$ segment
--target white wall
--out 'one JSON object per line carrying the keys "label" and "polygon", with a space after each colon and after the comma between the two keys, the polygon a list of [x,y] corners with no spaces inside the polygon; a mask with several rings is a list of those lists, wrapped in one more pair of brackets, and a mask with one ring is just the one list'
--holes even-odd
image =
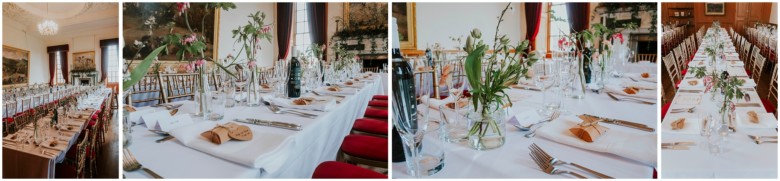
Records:
{"label": "white wall", "polygon": [[772,5],[771,9],[771,13],[769,23],[773,23],[776,24],[778,23],[777,18],[778,14],[777,16],[777,2],[773,2]]}
{"label": "white wall", "polygon": [[[75,53],[91,51],[95,51],[95,63],[99,76],[102,72],[101,68],[102,64],[102,53],[99,41],[101,40],[118,38],[118,26],[113,28],[102,28],[87,32],[81,32],[63,33],[50,38],[47,38],[45,46],[53,46],[67,44],[69,45],[68,60],[69,65],[72,65],[75,59],[73,55]],[[68,66],[72,70],[73,66]],[[66,77],[65,79],[71,80]]]}
{"label": "white wall", "polygon": [[275,3],[236,3],[237,8],[226,11],[222,11],[220,15],[219,34],[218,33],[219,39],[217,57],[221,59],[225,58],[229,53],[240,59],[246,59],[245,55],[237,55],[238,51],[240,50],[241,44],[234,44],[236,40],[232,38],[232,30],[244,25],[251,19],[247,15],[256,13],[258,11],[264,12],[266,15],[265,23],[274,23],[272,31],[273,37],[271,42],[263,40],[260,45],[262,49],[257,54],[257,65],[261,67],[268,66],[272,66],[278,56],[277,49],[277,44],[278,38],[276,35],[276,7]]}
{"label": "white wall", "polygon": [[[440,43],[444,48],[449,50],[454,49],[457,43],[452,41],[450,37],[454,37],[463,36],[465,44],[465,39],[472,29],[477,28],[481,30],[482,34],[482,38],[487,45],[492,45],[496,27],[501,11],[506,7],[506,3],[417,3],[416,10],[417,50],[425,50],[427,45],[431,46],[435,43]],[[525,16],[522,3],[513,3],[514,10],[507,11],[499,31],[500,34],[506,34],[512,42],[524,40],[526,35]]]}
{"label": "white wall", "polygon": [[[327,37],[329,42],[336,31],[336,23],[334,19],[336,17],[343,17],[344,10],[343,9],[344,6],[343,3],[328,3],[328,8],[327,10],[328,14]],[[332,51],[334,50],[330,48],[329,47],[327,55],[330,57],[332,57],[336,54]],[[343,26],[339,24],[339,28],[343,28]]]}
{"label": "white wall", "polygon": [[3,45],[14,47],[30,51],[30,84],[41,83],[49,83],[50,74],[49,73],[49,68],[48,55],[46,51],[46,47],[43,40],[37,32],[36,30],[26,30],[23,25],[16,21],[9,18],[3,17]]}

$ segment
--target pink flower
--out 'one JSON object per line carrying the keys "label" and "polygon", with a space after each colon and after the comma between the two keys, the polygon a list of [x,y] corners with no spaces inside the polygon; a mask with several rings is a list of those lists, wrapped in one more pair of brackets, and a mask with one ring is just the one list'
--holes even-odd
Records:
{"label": "pink flower", "polygon": [[191,73],[189,72],[194,72],[194,64],[186,63],[188,64],[184,64],[180,65],[184,67],[183,68],[186,72]]}
{"label": "pink flower", "polygon": [[186,11],[187,11],[187,8],[188,10],[190,6],[189,2],[184,2],[180,3],[177,3],[177,15],[180,16]]}
{"label": "pink flower", "polygon": [[619,39],[620,43],[623,44],[624,42],[624,38],[622,34],[623,33],[616,33],[618,34],[614,34],[612,37],[614,40],[615,38]]}
{"label": "pink flower", "polygon": [[249,61],[248,63],[248,67],[251,69],[256,67],[256,61]]}
{"label": "pink flower", "polygon": [[195,61],[195,66],[198,66],[199,67],[205,64],[205,59],[199,59]]}
{"label": "pink flower", "polygon": [[706,84],[705,92],[710,92],[708,91],[712,88],[713,84],[712,80],[713,80],[711,76],[705,76],[703,79],[705,86]]}
{"label": "pink flower", "polygon": [[561,37],[558,41],[558,46],[562,48],[562,50],[565,43],[566,43],[565,38]]}
{"label": "pink flower", "polygon": [[262,33],[269,33],[271,31],[271,27],[270,25],[266,25],[262,27]]}
{"label": "pink flower", "polygon": [[184,39],[182,39],[182,44],[190,44],[198,39],[197,38],[197,37],[195,33],[192,34],[188,36],[184,37]]}
{"label": "pink flower", "polygon": [[734,103],[732,101],[729,106],[729,107],[731,111],[735,111],[735,107],[736,108]]}

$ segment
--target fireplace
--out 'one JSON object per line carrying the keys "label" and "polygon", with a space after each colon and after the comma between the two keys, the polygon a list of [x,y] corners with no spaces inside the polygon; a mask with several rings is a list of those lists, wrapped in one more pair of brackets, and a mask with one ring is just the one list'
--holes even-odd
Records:
{"label": "fireplace", "polygon": [[71,72],[71,80],[72,84],[76,85],[89,86],[97,85],[98,78],[98,74],[97,71],[91,71],[87,72]]}
{"label": "fireplace", "polygon": [[377,37],[372,37],[364,36],[360,38],[352,37],[343,39],[340,37],[334,37],[334,41],[339,43],[346,48],[349,52],[356,53],[360,58],[363,62],[363,68],[368,68],[377,67],[381,69],[382,66],[387,64],[388,57],[387,54],[388,50],[386,37],[381,38]]}

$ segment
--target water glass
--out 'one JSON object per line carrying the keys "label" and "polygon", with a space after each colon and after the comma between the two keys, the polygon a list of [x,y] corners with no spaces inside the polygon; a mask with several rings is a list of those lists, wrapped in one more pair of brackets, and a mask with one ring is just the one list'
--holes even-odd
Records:
{"label": "water glass", "polygon": [[214,120],[212,121],[220,120],[224,117],[225,105],[225,98],[224,94],[218,91],[214,91],[208,95],[209,103],[211,108],[211,112],[208,117],[209,120]]}
{"label": "water glass", "polygon": [[[464,111],[456,111],[452,109],[446,107],[446,105],[439,105],[440,119],[440,129],[440,136],[442,140],[447,142],[454,143],[465,141],[468,135],[468,120],[460,113]],[[455,110],[468,110],[468,104],[463,107],[459,107]]]}

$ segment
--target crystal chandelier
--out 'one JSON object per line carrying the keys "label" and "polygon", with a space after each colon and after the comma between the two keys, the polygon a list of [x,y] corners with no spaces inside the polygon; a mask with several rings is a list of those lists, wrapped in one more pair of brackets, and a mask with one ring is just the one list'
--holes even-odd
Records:
{"label": "crystal chandelier", "polygon": [[38,29],[40,34],[43,35],[47,36],[54,35],[56,34],[58,30],[58,26],[54,21],[50,20],[44,20],[44,21],[38,24]]}
{"label": "crystal chandelier", "polygon": [[[38,24],[38,29],[40,34],[46,36],[54,35],[57,34],[58,29],[58,25],[52,20],[44,20],[44,21]],[[49,18],[49,7],[48,2],[46,6],[47,10],[47,18]]]}

